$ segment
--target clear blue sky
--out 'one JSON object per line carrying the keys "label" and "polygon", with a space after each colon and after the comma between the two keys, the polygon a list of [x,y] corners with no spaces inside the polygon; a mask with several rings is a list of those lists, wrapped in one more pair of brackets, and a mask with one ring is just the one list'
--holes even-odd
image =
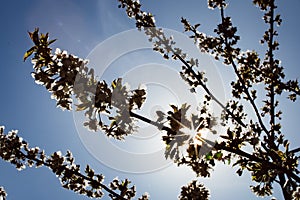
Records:
{"label": "clear blue sky", "polygon": [[[0,125],[4,125],[7,131],[18,128],[21,136],[33,146],[38,146],[45,150],[47,154],[60,150],[64,152],[69,149],[73,152],[77,163],[83,166],[88,163],[98,172],[103,173],[106,177],[106,183],[117,176],[121,178],[128,177],[137,186],[137,190],[140,194],[146,191],[150,193],[151,199],[176,199],[179,193],[179,188],[193,178],[193,174],[187,169],[179,169],[173,167],[147,174],[129,174],[114,170],[102,164],[89,153],[80,140],[74,122],[72,112],[62,111],[55,106],[55,101],[50,99],[50,94],[43,88],[35,83],[29,74],[32,70],[30,62],[23,62],[22,58],[25,51],[32,46],[26,31],[30,31],[39,26],[42,32],[49,32],[51,37],[59,39],[53,47],[58,47],[78,56],[85,58],[95,46],[109,37],[122,31],[134,28],[134,22],[127,19],[123,10],[118,9],[116,0],[97,0],[86,1],[74,0],[70,1],[66,0],[21,1],[11,0],[2,3],[0,18],[2,28],[0,42],[1,47],[0,88],[1,93],[0,116]],[[58,180],[47,168],[29,169],[20,172],[8,163],[0,160],[0,185],[4,186],[8,194],[8,199],[18,200],[25,199],[89,199],[62,188]],[[145,10],[150,11],[154,14],[158,25],[182,32],[182,27],[180,21],[182,15],[194,23],[201,23],[204,31],[211,33],[219,19],[219,12],[207,9],[206,1],[180,1],[155,0],[151,1],[141,1]],[[280,1],[278,10],[283,16],[283,24],[279,31],[280,50],[278,56],[286,70],[287,78],[300,78],[299,61],[299,46],[300,42],[299,31],[300,23],[299,19],[300,1]],[[262,14],[247,1],[231,0],[228,12],[233,18],[233,23],[240,27],[239,32],[242,40],[240,44],[243,49],[258,49],[260,53],[264,50],[258,43],[265,27],[260,19]],[[218,167],[211,180],[203,180],[211,190],[212,200],[247,199],[257,199],[249,190],[249,176],[237,177],[230,167],[222,168]],[[292,104],[284,100],[282,106],[284,113],[283,126],[287,136],[293,140],[291,146],[299,146],[300,138],[297,134],[300,110],[299,103]],[[224,66],[221,71],[224,81],[230,80],[227,70]],[[275,191],[275,196],[281,199],[280,192]]]}

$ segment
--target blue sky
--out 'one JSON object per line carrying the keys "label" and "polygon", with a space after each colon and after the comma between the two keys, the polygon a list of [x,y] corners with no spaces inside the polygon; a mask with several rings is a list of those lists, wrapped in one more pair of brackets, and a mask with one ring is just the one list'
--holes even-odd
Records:
{"label": "blue sky", "polygon": [[[50,95],[44,88],[35,84],[29,73],[33,70],[30,62],[23,62],[23,54],[31,45],[27,32],[39,26],[42,32],[49,32],[51,37],[59,39],[54,46],[84,58],[101,42],[115,34],[134,28],[134,21],[128,20],[123,10],[117,9],[117,0],[92,0],[88,1],[72,0],[19,1],[13,0],[2,3],[1,20],[2,28],[0,42],[1,46],[0,89],[1,93],[0,116],[0,125],[4,125],[7,131],[14,129],[18,129],[21,136],[28,141],[31,146],[38,146],[43,149],[49,154],[59,150],[65,152],[69,149],[73,152],[77,163],[83,166],[89,163],[96,171],[105,174],[107,183],[115,177],[123,178],[128,177],[137,187],[138,194],[148,191],[153,199],[174,199],[178,196],[180,187],[195,178],[193,173],[188,169],[173,166],[150,173],[135,174],[122,172],[111,168],[98,161],[87,149],[81,141],[74,123],[72,112],[62,111],[55,106],[55,101],[50,99]],[[59,181],[47,168],[29,169],[20,172],[8,163],[0,161],[0,185],[4,186],[8,194],[8,199],[89,199],[60,187]],[[201,23],[204,31],[211,33],[219,19],[219,12],[207,9],[206,1],[180,1],[154,0],[152,1],[141,1],[145,10],[150,11],[155,15],[158,26],[176,30],[182,32],[182,27],[180,21],[182,15],[194,23]],[[278,56],[286,70],[287,78],[300,78],[300,71],[298,64],[299,52],[298,48],[300,43],[299,32],[300,23],[298,15],[300,5],[300,1],[280,1],[278,11],[282,14],[283,24],[279,30],[280,49]],[[258,42],[262,35],[265,27],[261,20],[262,14],[248,1],[231,0],[227,13],[233,17],[233,23],[238,26],[241,37],[240,45],[244,49],[257,49],[262,53],[264,49]],[[213,200],[222,199],[257,199],[249,190],[250,177],[246,174],[242,177],[236,177],[232,168],[218,166],[210,180],[203,180],[211,190]],[[294,147],[300,144],[300,138],[296,132],[300,111],[298,102],[293,104],[283,98],[281,106],[284,112],[283,129],[291,140]],[[217,63],[224,82],[230,80],[230,69]],[[281,199],[280,192],[275,190],[275,196]],[[225,86],[225,91],[229,90]],[[119,155],[110,155],[114,157]]]}

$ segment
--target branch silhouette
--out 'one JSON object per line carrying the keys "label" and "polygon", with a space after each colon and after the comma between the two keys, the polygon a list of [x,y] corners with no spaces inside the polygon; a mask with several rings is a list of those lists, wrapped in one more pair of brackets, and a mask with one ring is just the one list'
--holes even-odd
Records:
{"label": "branch silhouette", "polygon": [[[31,57],[33,68],[32,76],[38,84],[43,85],[51,94],[60,109],[72,110],[72,97],[76,98],[75,110],[84,113],[86,120],[83,125],[93,131],[102,130],[106,136],[119,140],[124,140],[127,136],[136,132],[135,120],[140,120],[155,127],[162,132],[162,139],[165,143],[165,157],[173,160],[178,166],[187,164],[198,176],[209,177],[216,162],[228,163],[238,167],[237,173],[240,177],[245,170],[250,172],[254,185],[250,188],[257,196],[267,196],[272,195],[273,184],[278,182],[285,200],[296,199],[299,192],[300,184],[298,160],[299,147],[289,150],[290,141],[282,134],[280,121],[282,112],[277,109],[279,103],[276,99],[283,91],[287,92],[289,100],[295,101],[300,94],[298,80],[284,80],[283,68],[274,53],[278,48],[279,43],[274,39],[278,35],[274,25],[281,25],[281,17],[275,12],[277,7],[274,0],[253,0],[254,5],[264,13],[263,20],[269,26],[260,42],[268,47],[263,62],[255,51],[249,51],[243,52],[237,45],[240,38],[237,34],[237,28],[232,25],[231,18],[225,15],[225,10],[228,5],[225,0],[208,0],[208,6],[213,9],[220,9],[221,21],[214,30],[215,36],[209,36],[199,31],[200,24],[191,25],[185,18],[181,19],[185,32],[192,33],[190,37],[202,52],[210,54],[217,60],[221,60],[224,64],[232,67],[237,80],[231,82],[231,99],[226,104],[221,102],[208,86],[205,74],[198,68],[199,60],[190,57],[178,47],[172,37],[168,37],[161,28],[157,28],[154,17],[151,13],[143,11],[138,0],[118,0],[120,8],[125,8],[128,17],[136,21],[136,29],[143,31],[153,45],[153,50],[161,54],[165,59],[179,60],[183,68],[178,72],[195,93],[195,88],[202,88],[205,94],[202,107],[199,106],[199,112],[187,115],[191,105],[170,105],[170,110],[165,113],[157,111],[158,119],[150,119],[138,113],[146,99],[147,91],[141,88],[130,89],[123,83],[121,78],[117,78],[109,84],[102,80],[97,80],[94,69],[89,66],[87,61],[57,48],[54,54],[50,46],[57,40],[49,40],[48,34],[40,33],[38,28],[28,33],[34,45],[24,54],[24,61]],[[70,151],[63,157],[59,151],[48,156],[38,148],[29,148],[29,144],[18,137],[16,130],[4,135],[4,128],[0,128],[0,154],[1,158],[13,164],[20,170],[27,166],[45,166],[49,168],[59,177],[63,187],[78,193],[95,198],[102,198],[102,189],[109,193],[110,198],[123,200],[133,198],[135,194],[135,187],[130,185],[130,180],[120,181],[116,179],[111,182],[109,186],[102,183],[104,177],[100,174],[95,174],[94,170],[87,166],[84,173],[80,172],[80,166],[75,164]],[[209,134],[215,134],[216,118],[208,108],[212,100],[224,110],[221,116],[222,124],[227,129],[217,141],[211,141],[202,137],[202,131],[209,130]],[[180,199],[208,199],[209,191],[195,180],[181,188]],[[260,112],[255,86],[263,83],[265,94],[262,107]],[[255,114],[254,119],[248,116],[244,108],[245,103],[250,104]],[[4,189],[0,187],[0,196],[7,197]],[[149,198],[145,193],[139,200],[145,200]],[[181,147],[186,147],[183,152],[179,151]]]}

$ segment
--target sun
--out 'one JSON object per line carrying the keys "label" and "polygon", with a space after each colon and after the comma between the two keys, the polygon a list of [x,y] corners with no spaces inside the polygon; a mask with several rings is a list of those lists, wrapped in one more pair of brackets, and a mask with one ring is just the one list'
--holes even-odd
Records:
{"label": "sun", "polygon": [[191,128],[187,127],[181,123],[179,122],[182,126],[182,131],[184,134],[179,136],[185,136],[183,135],[189,136],[189,139],[185,141],[185,142],[182,148],[181,149],[186,151],[187,148],[191,145],[193,145],[195,150],[196,156],[199,157],[199,154],[198,149],[204,145],[211,146],[210,142],[207,139],[208,136],[211,131],[209,128],[203,128],[203,123],[205,122],[201,122],[197,127],[194,127],[192,123]]}

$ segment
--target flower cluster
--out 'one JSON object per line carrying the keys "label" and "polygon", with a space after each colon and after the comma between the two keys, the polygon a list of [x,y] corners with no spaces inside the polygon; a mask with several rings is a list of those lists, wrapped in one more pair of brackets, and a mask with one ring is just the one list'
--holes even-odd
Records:
{"label": "flower cluster", "polygon": [[[56,40],[48,41],[48,34],[39,34],[39,29],[35,29],[35,31],[29,34],[35,46],[29,49],[24,56],[25,61],[30,55],[34,54],[32,60],[34,72],[31,74],[37,84],[43,85],[51,94],[51,98],[55,99],[59,108],[71,110],[73,101],[72,96],[75,96],[77,111],[85,111],[85,115],[88,120],[83,124],[91,130],[96,131],[100,128],[109,136],[119,139],[124,139],[125,136],[134,132],[135,128],[133,119],[130,117],[132,110],[140,109],[146,98],[146,91],[143,89],[137,89],[129,91],[127,87],[122,84],[122,79],[115,79],[110,86],[104,81],[96,81],[94,69],[87,67],[88,61],[68,53],[57,48],[53,55],[49,46]],[[111,123],[106,125],[101,117],[107,118]],[[111,114],[116,112],[116,115]]]}
{"label": "flower cluster", "polygon": [[209,198],[209,192],[202,184],[196,183],[198,182],[194,180],[186,186],[183,186],[181,192],[180,196],[179,197],[180,200],[208,200]]}
{"label": "flower cluster", "polygon": [[[133,198],[136,194],[135,187],[130,185],[130,181],[126,179],[124,181],[114,180],[110,183],[109,187],[103,184],[104,178],[103,174],[97,174],[88,164],[83,172],[82,172],[79,164],[75,164],[75,160],[71,152],[69,151],[64,155],[59,151],[47,156],[44,151],[39,149],[38,147],[30,148],[28,143],[23,138],[19,137],[16,130],[11,131],[7,134],[4,133],[4,127],[0,126],[0,157],[4,160],[16,166],[17,170],[22,170],[26,168],[26,166],[31,167],[35,166],[36,167],[46,166],[58,177],[61,183],[62,187],[92,198],[99,198],[103,197],[103,190],[107,191],[112,199],[128,200]],[[2,187],[0,187],[0,194],[5,200],[6,193]],[[140,199],[147,200],[148,195],[144,194]]]}

